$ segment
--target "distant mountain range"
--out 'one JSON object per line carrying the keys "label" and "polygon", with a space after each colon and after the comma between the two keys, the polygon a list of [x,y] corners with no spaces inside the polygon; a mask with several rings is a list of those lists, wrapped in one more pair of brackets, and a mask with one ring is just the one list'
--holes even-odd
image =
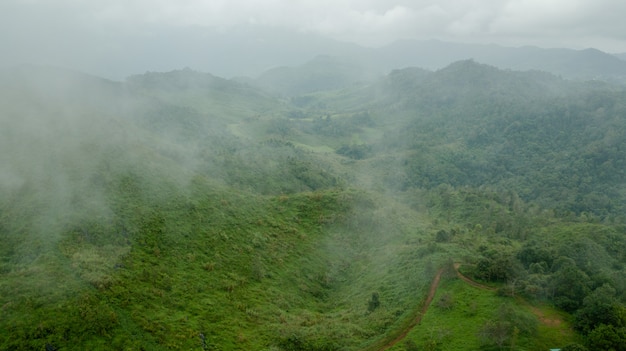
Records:
{"label": "distant mountain range", "polygon": [[[597,50],[547,49],[535,47],[505,47],[496,45],[452,43],[434,40],[403,40],[380,48],[367,48],[351,43],[341,42],[318,35],[250,25],[223,31],[217,29],[199,27],[164,31],[157,28],[148,28],[140,35],[111,36],[112,45],[95,41],[86,34],[79,54],[70,48],[56,47],[53,54],[38,52],[11,50],[0,58],[0,66],[14,66],[21,63],[65,67],[116,80],[124,80],[127,76],[147,72],[165,72],[189,67],[196,70],[227,78],[248,77],[259,78],[260,85],[281,84],[285,87],[292,86],[284,81],[294,73],[285,67],[295,67],[310,74],[323,73],[321,77],[308,77],[312,79],[320,79],[331,86],[341,86],[344,80],[351,82],[386,74],[395,69],[414,67],[436,70],[445,67],[455,61],[471,59],[503,69],[522,70],[542,70],[570,79],[596,79],[626,82],[626,54],[613,55]],[[319,56],[338,58],[335,62],[320,58],[307,62]],[[302,89],[296,89],[291,93],[301,93]],[[334,77],[326,79],[324,74]],[[324,64],[332,66],[321,68]]]}
{"label": "distant mountain range", "polygon": [[430,69],[438,69],[458,60],[473,59],[502,69],[523,70],[537,70],[549,72],[566,78],[577,79],[595,79],[624,81],[626,77],[626,62],[614,56],[595,49],[576,50],[568,49],[544,49],[530,46],[515,48],[493,45],[463,44],[435,41],[401,41],[377,50],[374,54],[374,59],[379,62],[389,64],[388,68],[395,68],[413,66]]}
{"label": "distant mountain range", "polygon": [[611,55],[595,49],[578,50],[564,49],[543,49],[535,47],[526,47],[514,48],[491,45],[462,44],[436,41],[401,41],[379,49],[369,49],[361,48],[360,52],[355,52],[351,49],[344,56],[319,56],[303,64],[276,68],[268,70],[255,79],[246,81],[270,92],[290,96],[318,91],[345,88],[352,85],[370,81],[395,69],[414,67],[430,70],[441,69],[454,62],[470,59],[502,69],[520,71],[541,71],[550,73],[565,79],[582,80],[599,80],[617,83],[626,83],[626,61],[621,59],[619,55]]}

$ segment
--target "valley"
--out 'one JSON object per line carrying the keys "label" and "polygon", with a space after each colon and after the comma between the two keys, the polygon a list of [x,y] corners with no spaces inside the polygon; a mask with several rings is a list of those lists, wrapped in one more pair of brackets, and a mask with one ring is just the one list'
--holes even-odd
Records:
{"label": "valley", "polygon": [[[626,329],[626,91],[622,85],[602,81],[568,80],[544,72],[504,70],[466,59],[434,71],[408,67],[343,85],[305,64],[297,73],[261,80],[226,79],[189,69],[138,74],[119,82],[54,68],[29,66],[3,70],[0,76],[0,311],[0,349],[93,350],[249,350],[288,351],[373,350],[476,350],[621,349]],[[284,90],[312,76],[319,78],[312,84]],[[329,58],[322,67],[334,71],[335,63]]]}

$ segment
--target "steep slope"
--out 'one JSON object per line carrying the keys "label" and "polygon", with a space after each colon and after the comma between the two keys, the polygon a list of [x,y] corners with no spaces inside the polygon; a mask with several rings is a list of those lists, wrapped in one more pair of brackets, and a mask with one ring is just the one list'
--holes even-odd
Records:
{"label": "steep slope", "polygon": [[[168,349],[185,348],[261,349],[275,347],[292,348],[298,345],[319,349],[342,347],[357,348],[408,317],[410,309],[430,279],[428,273],[405,276],[405,270],[426,258],[411,256],[404,242],[426,234],[418,230],[423,224],[407,215],[404,205],[390,203],[388,208],[374,195],[345,188],[334,170],[318,157],[277,139],[244,140],[232,134],[225,124],[239,121],[256,105],[238,106],[248,96],[281,106],[259,93],[232,83],[233,92],[222,89],[223,80],[191,72],[149,75],[121,84],[53,71],[43,77],[36,69],[4,82],[5,92],[0,99],[4,114],[0,215],[0,265],[1,348],[33,349],[44,348],[85,349],[130,348]],[[368,311],[368,300],[379,289],[382,307]],[[221,101],[214,109],[210,102],[196,100],[200,96]],[[397,255],[379,257],[379,250],[393,250]],[[214,119],[201,108],[225,114]],[[407,267],[389,274],[388,267]],[[88,104],[74,98],[86,94]],[[384,218],[399,218],[393,224]]]}
{"label": "steep slope", "polygon": [[[614,86],[592,82],[586,83],[571,83],[546,74],[507,72],[469,61],[463,61],[449,66],[434,73],[413,78],[402,72],[391,74],[385,84],[389,98],[379,100],[378,107],[370,107],[370,111],[380,111],[372,115],[384,115],[389,127],[384,138],[378,141],[382,149],[411,151],[404,165],[400,187],[425,186],[430,187],[442,183],[477,186],[486,184],[513,189],[527,200],[538,200],[544,204],[576,212],[608,213],[614,208],[624,206],[622,191],[624,177],[622,169],[625,160],[621,146],[625,139],[623,91]],[[427,155],[439,155],[446,162],[439,162]],[[397,183],[399,179],[388,178],[391,183]],[[389,124],[395,119],[397,125]]]}
{"label": "steep slope", "polygon": [[[275,113],[281,110],[280,102],[264,93],[245,84],[185,68],[185,69],[163,73],[155,72],[150,72],[140,75],[129,76],[126,83],[130,91],[137,95],[149,98],[155,98],[162,102],[193,109],[211,119],[225,123],[237,122],[245,118],[250,118],[267,113]],[[158,111],[161,108],[157,106],[154,110]]]}

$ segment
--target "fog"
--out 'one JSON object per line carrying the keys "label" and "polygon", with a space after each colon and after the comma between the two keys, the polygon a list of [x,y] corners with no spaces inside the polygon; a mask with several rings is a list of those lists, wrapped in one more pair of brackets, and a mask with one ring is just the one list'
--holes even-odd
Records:
{"label": "fog", "polygon": [[[618,1],[348,1],[92,1],[8,1],[0,3],[0,42],[9,48],[0,60],[0,306],[6,317],[0,324],[0,348],[53,350],[74,343],[86,349],[105,344],[119,349],[182,348],[268,350],[359,349],[382,346],[413,329],[425,294],[447,268],[444,289],[470,287],[455,278],[454,263],[466,265],[468,272],[501,288],[497,294],[474,291],[487,311],[503,301],[524,311],[533,300],[554,303],[569,320],[599,286],[624,302],[624,173],[626,61],[608,53],[625,51],[626,26],[618,17],[626,7]],[[465,301],[451,299],[437,313],[461,313],[463,324],[417,328],[442,345],[453,338],[479,339],[476,329],[487,316]],[[518,340],[515,326],[510,341],[532,350],[532,330]],[[580,340],[569,324],[557,342]]]}
{"label": "fog", "polygon": [[531,45],[541,47],[583,49],[591,47],[611,53],[626,52],[624,41],[626,30],[619,16],[625,5],[618,0],[562,2],[521,1],[517,0],[468,2],[455,0],[442,1],[371,1],[365,2],[348,0],[328,2],[246,1],[187,1],[183,3],[170,1],[150,2],[136,0],[128,2],[106,1],[77,2],[73,1],[30,1],[8,0],[0,5],[0,41],[6,48],[0,62],[3,67],[25,63],[60,66],[119,80],[129,75],[151,71],[166,71],[188,67],[226,77],[257,75],[272,67],[299,64],[319,54],[333,55],[367,51],[371,47],[383,47],[399,40],[438,40],[461,43],[490,44],[513,47]]}
{"label": "fog", "polygon": [[115,147],[125,148],[129,145],[113,111],[119,109],[110,105],[114,97],[115,84],[76,73],[44,68],[23,67],[16,70],[2,72],[1,107],[2,138],[0,142],[2,170],[0,188],[3,194],[4,207],[17,212],[28,211],[33,228],[25,233],[24,244],[40,242],[48,244],[56,242],[67,224],[85,219],[76,217],[80,212],[89,216],[108,216],[108,209],[101,193],[102,189],[93,184],[105,155]]}

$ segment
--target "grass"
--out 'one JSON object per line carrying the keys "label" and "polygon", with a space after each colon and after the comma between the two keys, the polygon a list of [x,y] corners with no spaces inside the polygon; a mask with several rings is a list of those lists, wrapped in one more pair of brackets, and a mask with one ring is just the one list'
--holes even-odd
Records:
{"label": "grass", "polygon": [[[476,289],[468,286],[460,280],[443,280],[428,311],[423,317],[421,324],[415,327],[407,336],[406,340],[412,341],[418,345],[423,346],[433,341],[443,350],[475,350],[480,348],[480,344],[476,335],[481,325],[488,320],[495,311],[502,298],[494,297],[493,292]],[[444,308],[438,307],[444,295],[451,297],[452,305]],[[407,341],[403,341],[390,350],[403,350]]]}
{"label": "grass", "polygon": [[572,331],[568,315],[544,304],[533,306],[522,300],[505,297],[497,296],[495,292],[474,287],[455,277],[443,280],[428,311],[423,317],[422,322],[411,331],[404,340],[389,350],[411,350],[411,346],[420,349],[453,350],[476,350],[485,347],[479,336],[482,327],[490,320],[494,320],[500,306],[508,305],[526,315],[531,316],[537,323],[536,332],[531,335],[519,335],[515,343],[515,349],[524,350],[540,350],[564,346],[573,342],[580,342],[578,336]]}
{"label": "grass", "polygon": [[[619,227],[562,220],[527,208],[513,191],[463,185],[467,174],[459,162],[480,155],[452,136],[466,133],[465,128],[447,133],[437,120],[420,121],[424,112],[368,105],[377,96],[372,88],[310,95],[329,104],[301,111],[306,118],[284,119],[294,107],[244,86],[202,75],[199,85],[182,90],[169,84],[192,72],[146,75],[160,84],[136,87],[137,104],[155,105],[133,122],[130,115],[116,116],[115,140],[98,130],[111,120],[98,117],[97,140],[86,142],[79,136],[50,158],[42,156],[46,143],[26,149],[19,160],[48,160],[41,169],[20,164],[32,178],[0,196],[0,349],[104,349],[153,350],[186,349],[296,351],[345,350],[375,350],[403,332],[413,322],[436,271],[453,260],[475,264],[485,249],[517,253],[526,239],[539,239],[567,254],[576,253],[576,261],[616,278],[624,266]],[[546,305],[501,296],[450,277],[443,280],[431,306],[420,323],[394,349],[475,350],[485,346],[478,335],[484,325],[504,312],[536,325],[536,331],[517,334],[514,349],[538,350],[580,341],[572,330],[570,317]],[[363,143],[373,147],[364,159],[352,160],[333,152],[342,146]],[[613,268],[593,266],[600,256]],[[27,137],[17,146],[31,146]],[[49,137],[66,141],[62,134]]]}
{"label": "grass", "polygon": [[526,306],[535,314],[539,320],[538,334],[531,344],[536,348],[556,348],[561,347],[570,343],[576,343],[583,344],[582,338],[572,330],[572,316],[556,309],[552,306],[542,303],[531,306]]}
{"label": "grass", "polygon": [[[384,206],[375,202],[383,199],[359,191],[340,189],[276,196],[263,196],[220,187],[201,177],[194,178],[185,192],[176,191],[177,186],[164,180],[150,184],[131,174],[112,179],[110,190],[117,193],[109,204],[112,214],[100,221],[78,222],[66,228],[60,240],[39,255],[40,265],[28,265],[23,269],[8,265],[11,271],[1,285],[3,347],[42,348],[47,344],[68,349],[105,349],[111,345],[116,348],[187,349],[202,346],[201,334],[212,347],[225,350],[262,349],[301,343],[314,348],[337,347],[357,349],[380,334],[396,329],[430,280],[423,269],[414,269],[430,259],[427,254],[416,256],[413,252],[423,233],[414,229],[422,225],[411,220],[410,211],[399,204]],[[381,307],[368,313],[368,302],[374,291],[381,295]],[[40,292],[57,291],[56,299]],[[159,188],[158,197],[150,193]]]}

